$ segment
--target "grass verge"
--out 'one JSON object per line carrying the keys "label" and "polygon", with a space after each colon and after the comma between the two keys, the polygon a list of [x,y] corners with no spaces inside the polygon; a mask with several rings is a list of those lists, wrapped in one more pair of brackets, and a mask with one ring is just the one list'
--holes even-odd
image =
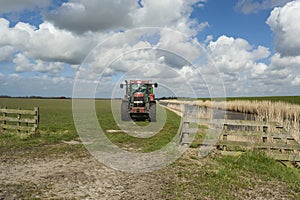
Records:
{"label": "grass verge", "polygon": [[238,157],[216,155],[212,158],[207,158],[201,161],[197,156],[193,155],[179,160],[172,164],[170,169],[174,175],[164,191],[166,198],[171,199],[257,199],[298,199],[300,196],[300,174],[299,170],[285,167],[271,158],[260,152],[248,152]]}

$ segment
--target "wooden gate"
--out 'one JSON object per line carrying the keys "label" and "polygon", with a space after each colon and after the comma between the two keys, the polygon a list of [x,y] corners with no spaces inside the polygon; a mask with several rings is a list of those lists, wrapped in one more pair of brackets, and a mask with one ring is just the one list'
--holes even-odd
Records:
{"label": "wooden gate", "polygon": [[27,132],[28,133],[36,133],[38,128],[39,122],[39,109],[40,108],[36,107],[32,110],[11,109],[5,108],[0,108],[0,129],[2,132],[7,131]]}

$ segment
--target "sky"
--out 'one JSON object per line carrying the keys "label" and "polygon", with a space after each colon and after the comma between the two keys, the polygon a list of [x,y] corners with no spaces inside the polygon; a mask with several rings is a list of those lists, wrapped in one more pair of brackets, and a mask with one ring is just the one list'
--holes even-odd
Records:
{"label": "sky", "polygon": [[300,0],[228,0],[224,1],[210,0],[114,0],[57,0],[0,0],[0,95],[19,96],[34,96],[99,97],[121,97],[124,93],[118,85],[126,79],[146,79],[158,83],[159,87],[155,90],[158,97],[167,96],[204,97],[300,95]]}

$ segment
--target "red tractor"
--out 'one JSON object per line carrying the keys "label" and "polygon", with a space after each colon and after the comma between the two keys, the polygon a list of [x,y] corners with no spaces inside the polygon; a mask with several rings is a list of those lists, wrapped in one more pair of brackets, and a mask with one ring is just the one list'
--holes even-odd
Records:
{"label": "red tractor", "polygon": [[121,110],[121,119],[124,121],[129,121],[133,118],[138,119],[147,119],[152,122],[156,122],[156,105],[155,96],[153,92],[153,87],[157,87],[159,85],[156,83],[152,83],[148,80],[130,80],[129,84],[128,82],[129,81],[125,80],[125,84],[120,84],[120,88],[126,87],[126,92],[122,101]]}

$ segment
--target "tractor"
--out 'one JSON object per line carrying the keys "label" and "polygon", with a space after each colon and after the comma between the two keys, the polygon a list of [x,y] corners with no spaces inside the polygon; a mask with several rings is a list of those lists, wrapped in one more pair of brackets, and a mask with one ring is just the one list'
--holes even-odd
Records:
{"label": "tractor", "polygon": [[153,88],[158,86],[158,84],[156,83],[151,83],[151,81],[147,80],[130,80],[129,83],[125,79],[125,84],[123,83],[120,84],[120,88],[126,87],[126,92],[123,99],[122,98],[121,111],[121,117],[122,121],[129,121],[132,119],[140,120],[143,119],[147,119],[152,122],[156,122],[156,105],[155,96],[153,92]]}

